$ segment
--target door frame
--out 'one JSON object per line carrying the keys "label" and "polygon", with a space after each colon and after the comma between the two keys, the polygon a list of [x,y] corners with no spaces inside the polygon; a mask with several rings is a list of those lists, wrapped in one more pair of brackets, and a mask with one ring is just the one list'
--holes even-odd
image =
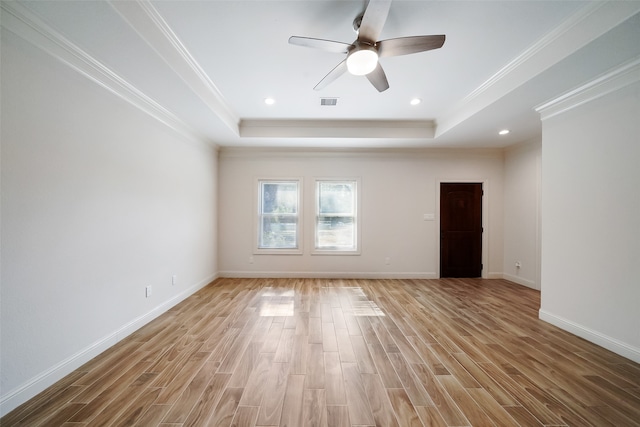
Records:
{"label": "door frame", "polygon": [[[482,238],[482,252],[481,257],[482,263],[481,278],[492,278],[493,274],[488,271],[489,264],[488,260],[489,246],[489,204],[489,179],[436,179],[436,200],[435,204],[436,216],[436,222],[435,226],[437,235],[436,246],[436,259],[435,265],[437,278],[441,277],[440,265],[441,259],[441,247],[440,236],[441,228],[440,219],[441,183],[478,183],[482,184],[483,195],[482,198],[482,225],[483,229]],[[500,275],[495,278],[503,277]]]}

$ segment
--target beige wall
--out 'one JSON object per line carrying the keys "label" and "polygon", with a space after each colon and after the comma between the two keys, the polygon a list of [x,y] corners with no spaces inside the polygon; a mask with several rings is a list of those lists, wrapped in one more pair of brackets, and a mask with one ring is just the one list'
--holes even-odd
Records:
{"label": "beige wall", "polygon": [[[537,139],[513,146],[505,150],[504,183],[504,278],[535,289],[540,289],[540,219],[541,141]],[[518,261],[520,268],[515,267]]]}
{"label": "beige wall", "polygon": [[640,120],[640,62],[636,61],[635,66],[615,72],[607,78],[600,79],[597,85],[588,85],[542,110],[543,124],[542,157],[542,302],[539,317],[640,363]]}
{"label": "beige wall", "polygon": [[[439,277],[438,215],[439,182],[450,181],[485,182],[485,193],[485,272],[488,277],[501,276],[503,259],[503,156],[500,150],[468,151],[452,150],[379,151],[250,150],[222,149],[220,153],[219,228],[219,269],[222,276],[284,276],[430,277]],[[256,178],[303,177],[304,185],[304,250],[302,255],[255,255],[254,216]],[[313,247],[313,219],[314,200],[313,185],[315,177],[359,177],[361,181],[361,255],[329,256],[311,254]],[[423,214],[435,213],[436,221],[424,221]]]}
{"label": "beige wall", "polygon": [[[212,280],[216,273],[216,152],[212,147],[186,141],[163,125],[31,45],[3,30],[2,36],[1,235],[1,410],[5,413]],[[152,297],[145,298],[145,286],[152,285]],[[172,286],[172,276],[177,274],[177,284]]]}

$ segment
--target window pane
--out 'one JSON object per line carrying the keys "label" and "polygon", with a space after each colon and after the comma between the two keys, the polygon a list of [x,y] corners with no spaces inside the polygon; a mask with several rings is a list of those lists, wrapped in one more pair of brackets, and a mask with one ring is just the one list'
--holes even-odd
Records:
{"label": "window pane", "polygon": [[270,215],[268,216],[263,216],[261,223],[260,248],[297,248],[297,217],[293,215]]}
{"label": "window pane", "polygon": [[320,249],[326,249],[330,248],[350,250],[355,249],[355,225],[353,217],[318,216],[316,228],[316,247]]}
{"label": "window pane", "polygon": [[318,186],[318,208],[319,214],[342,214],[353,215],[355,204],[355,183],[349,182],[320,182]]}
{"label": "window pane", "polygon": [[297,213],[298,209],[298,185],[294,182],[263,182],[261,190],[262,196],[261,213]]}

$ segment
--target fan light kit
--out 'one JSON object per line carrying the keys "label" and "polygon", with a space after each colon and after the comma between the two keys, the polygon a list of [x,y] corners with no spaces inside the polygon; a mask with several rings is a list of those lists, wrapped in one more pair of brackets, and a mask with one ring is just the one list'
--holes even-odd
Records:
{"label": "fan light kit", "polygon": [[348,71],[352,74],[358,76],[366,75],[372,72],[378,64],[378,54],[373,46],[365,46],[367,47],[356,48],[350,52],[346,60]]}
{"label": "fan light kit", "polygon": [[441,48],[445,40],[445,35],[431,35],[404,37],[377,41],[385,23],[392,0],[370,0],[364,12],[356,17],[353,22],[353,26],[357,33],[357,39],[352,44],[336,41],[296,36],[289,37],[289,43],[305,47],[309,47],[335,53],[347,54],[347,57],[325,76],[313,89],[320,90],[330,84],[347,71],[355,76],[365,75],[372,85],[381,93],[390,87],[389,86],[386,75],[379,62],[379,58],[411,54]]}

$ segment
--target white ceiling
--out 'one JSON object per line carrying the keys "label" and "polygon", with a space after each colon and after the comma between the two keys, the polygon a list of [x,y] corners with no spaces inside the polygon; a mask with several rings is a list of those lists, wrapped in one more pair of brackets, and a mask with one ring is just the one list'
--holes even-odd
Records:
{"label": "white ceiling", "polygon": [[[441,49],[410,55],[380,59],[391,88],[379,94],[365,78],[346,74],[320,92],[312,89],[344,56],[287,44],[291,34],[352,43],[356,37],[351,21],[364,10],[365,1],[324,0],[250,1],[164,1],[93,1],[3,2],[2,26],[35,43],[120,96],[189,137],[207,140],[221,146],[373,147],[503,147],[538,136],[541,128],[536,106],[581,85],[616,66],[640,55],[640,2],[528,1],[394,1],[380,39],[429,34],[446,34],[446,42]],[[321,97],[338,97],[337,106],[320,107]],[[416,107],[408,103],[415,96],[424,101]],[[496,134],[502,128],[512,129],[504,138]],[[277,102],[269,107],[263,101],[272,96]]]}

